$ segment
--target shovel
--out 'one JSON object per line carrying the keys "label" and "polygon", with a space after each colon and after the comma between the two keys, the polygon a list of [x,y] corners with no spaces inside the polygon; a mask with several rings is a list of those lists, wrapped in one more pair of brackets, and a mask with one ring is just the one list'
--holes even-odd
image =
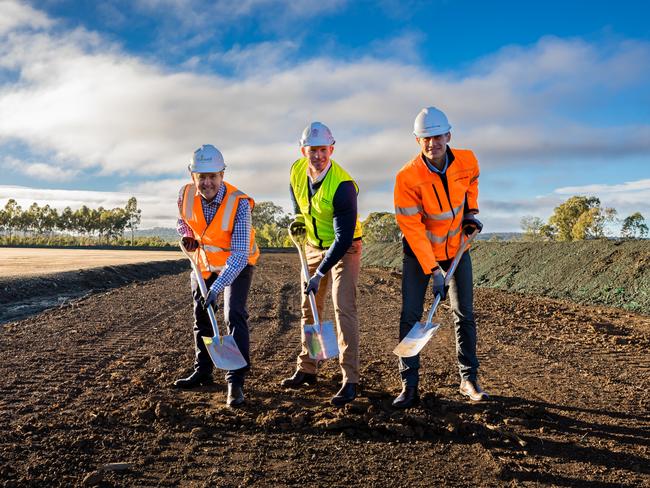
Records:
{"label": "shovel", "polygon": [[[307,349],[310,358],[317,360],[323,360],[337,356],[339,355],[338,342],[332,321],[320,322],[314,294],[311,290],[308,296],[313,318],[314,318],[314,324],[304,324],[303,329]],[[309,273],[307,264],[303,254],[301,245],[298,243],[289,225],[288,233],[291,239],[298,251],[302,267],[302,272],[305,278],[305,282],[309,282]]]}
{"label": "shovel", "polygon": [[[412,328],[392,352],[400,357],[411,357],[417,355],[427,343],[438,331],[440,327],[440,323],[432,323],[433,316],[441,299],[440,295],[436,294],[434,301],[428,315],[426,322],[416,322]],[[463,241],[446,274],[444,282],[447,287],[452,278],[458,264],[468,245],[479,232],[475,231]]]}
{"label": "shovel", "polygon": [[[232,371],[245,367],[247,363],[240,351],[232,335],[220,335],[217,321],[211,304],[207,310],[214,333],[214,337],[207,337],[203,336],[202,339],[211,358],[215,366],[220,369]],[[207,287],[193,255],[186,250],[181,241],[180,246],[181,250],[190,260],[194,274],[198,283],[202,297],[206,300],[208,293]],[[202,248],[199,247],[196,252],[198,253]]]}

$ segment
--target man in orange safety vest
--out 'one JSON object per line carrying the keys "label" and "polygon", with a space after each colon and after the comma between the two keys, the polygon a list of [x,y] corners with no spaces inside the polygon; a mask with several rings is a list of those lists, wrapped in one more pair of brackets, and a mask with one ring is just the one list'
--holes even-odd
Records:
{"label": "man in orange safety vest", "polygon": [[[444,276],[461,244],[462,237],[483,228],[476,216],[478,212],[478,188],[479,166],[474,153],[469,150],[449,148],[451,126],[445,114],[433,106],[423,109],[415,119],[414,133],[421,152],[398,171],[394,192],[396,218],[403,235],[402,309],[400,319],[400,341],[408,333],[416,322],[421,320],[427,287],[430,281],[434,295],[439,294],[443,300],[447,293]],[[476,354],[476,327],[473,308],[472,264],[469,253],[465,253],[460,260],[449,287],[451,307],[455,317],[456,347],[461,380],[460,393],[475,401],[485,400],[489,397],[476,382],[479,364]],[[409,408],[418,401],[419,355],[400,359],[402,391],[392,404],[397,408]]]}

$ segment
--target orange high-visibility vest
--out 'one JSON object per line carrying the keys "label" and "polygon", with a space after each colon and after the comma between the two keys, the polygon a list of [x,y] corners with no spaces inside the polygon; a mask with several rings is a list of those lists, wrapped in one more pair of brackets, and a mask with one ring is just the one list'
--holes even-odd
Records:
{"label": "orange high-visibility vest", "polygon": [[[208,278],[211,273],[222,271],[231,252],[230,248],[235,216],[240,200],[244,198],[249,200],[251,213],[254,207],[254,200],[225,181],[226,194],[209,226],[206,222],[201,203],[201,198],[194,184],[186,184],[183,190],[183,198],[181,208],[181,217],[193,231],[195,237],[204,251],[199,253],[199,267],[204,278]],[[248,264],[255,265],[258,259],[260,252],[255,241],[255,231],[251,225],[250,246]]]}
{"label": "orange high-visibility vest", "polygon": [[473,152],[469,150],[453,149],[454,160],[448,165],[446,172],[448,191],[444,187],[441,176],[427,167],[420,154],[403,166],[397,174],[394,195],[396,220],[407,242],[417,258],[425,274],[430,274],[437,265],[437,262],[453,258],[461,244],[461,223],[465,212],[478,213],[478,187],[479,167],[478,162]]}

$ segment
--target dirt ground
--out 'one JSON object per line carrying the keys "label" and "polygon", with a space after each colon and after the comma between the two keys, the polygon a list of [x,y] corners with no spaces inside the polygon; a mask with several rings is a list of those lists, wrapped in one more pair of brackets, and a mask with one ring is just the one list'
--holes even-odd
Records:
{"label": "dirt ground", "polygon": [[114,250],[39,248],[0,248],[0,279],[10,277],[24,277],[64,272],[103,266],[111,266],[156,261],[177,260],[183,258],[181,251],[148,251]]}
{"label": "dirt ground", "polygon": [[[192,323],[188,271],[114,288],[3,326],[0,336],[0,486],[188,486],[193,487],[364,486],[540,486],[629,487],[650,486],[650,422],[649,375],[650,317],[619,309],[582,306],[570,302],[478,288],[476,298],[482,385],[492,394],[492,401],[473,405],[457,394],[458,380],[450,315],[444,307],[439,313],[444,326],[422,353],[422,405],[406,412],[394,411],[389,404],[399,390],[396,357],[390,352],[396,344],[400,302],[400,274],[382,269],[364,269],[360,282],[358,300],[361,320],[362,396],[342,410],[328,405],[340,382],[339,366],[331,359],[323,365],[318,386],[302,391],[284,391],[277,383],[292,372],[299,347],[299,295],[297,254],[265,254],[256,271],[249,305],[252,334],[253,369],[246,386],[247,406],[235,411],[224,406],[225,386],[221,383],[185,393],[169,387],[175,379],[188,373],[192,363],[191,330]],[[323,318],[333,317],[329,308]]]}

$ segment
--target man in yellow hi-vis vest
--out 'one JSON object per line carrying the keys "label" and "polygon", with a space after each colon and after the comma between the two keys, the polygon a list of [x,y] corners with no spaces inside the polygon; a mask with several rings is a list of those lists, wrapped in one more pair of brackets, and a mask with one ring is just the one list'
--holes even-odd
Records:
{"label": "man in yellow hi-vis vest", "polygon": [[206,308],[217,303],[218,296],[223,292],[224,314],[228,328],[228,334],[232,334],[239,349],[247,363],[245,367],[225,373],[228,386],[226,405],[235,407],[244,403],[244,380],[250,366],[247,300],[251,284],[254,266],[259,256],[259,250],[255,242],[255,232],[252,226],[251,213],[255,204],[252,199],[224,180],[225,163],[221,151],[209,144],[201,147],[194,152],[189,166],[192,182],[181,188],[178,201],[179,213],[177,228],[185,248],[193,252],[201,246],[199,257],[199,268],[209,290],[207,298],[203,300],[196,279],[192,273],[191,287],[194,304],[194,329],[195,351],[194,371],[190,376],[177,380],[174,384],[177,388],[188,389],[213,382],[212,373],[213,365],[202,337],[212,337],[213,331]]}
{"label": "man in yellow hi-vis vest", "polygon": [[[332,279],[332,291],[339,348],[339,360],[342,371],[342,387],[331,400],[333,405],[342,406],[354,400],[359,382],[359,332],[356,302],[356,291],[360,269],[362,232],[357,212],[357,201],[358,187],[348,173],[330,157],[334,149],[334,140],[328,127],[319,122],[312,122],[303,132],[300,142],[303,157],[294,162],[290,176],[290,189],[296,215],[291,231],[306,233],[306,247],[305,251],[310,277],[304,285],[301,325],[314,322],[308,300],[308,292],[314,292],[319,316],[322,311],[328,283]],[[297,359],[297,369],[293,376],[283,380],[281,386],[288,388],[299,388],[306,384],[314,385],[317,381],[317,361],[309,357],[303,332],[302,337],[302,350]]]}

